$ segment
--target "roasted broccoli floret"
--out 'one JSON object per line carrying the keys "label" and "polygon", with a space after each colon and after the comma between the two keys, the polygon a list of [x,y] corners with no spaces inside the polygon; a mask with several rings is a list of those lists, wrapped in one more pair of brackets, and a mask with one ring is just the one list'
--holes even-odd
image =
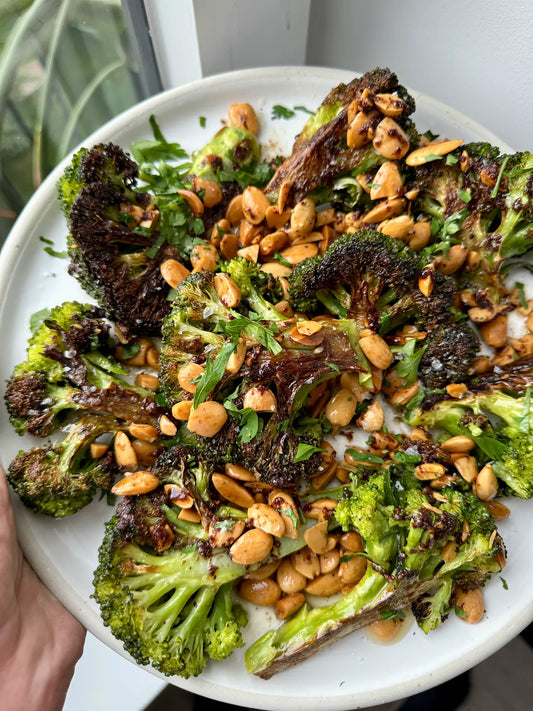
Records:
{"label": "roasted broccoli floret", "polygon": [[385,337],[395,329],[404,324],[413,324],[426,335],[419,374],[429,387],[442,387],[448,383],[463,380],[478,349],[479,339],[467,323],[457,323],[452,306],[456,290],[451,279],[438,272],[434,273],[435,285],[428,297],[419,290],[419,278],[423,270],[423,263],[418,255],[402,242],[369,229],[338,238],[324,255],[309,259],[297,265],[290,276],[290,296],[295,308],[310,313],[320,312],[324,307],[339,318],[339,327],[352,318],[358,331],[369,329]]}
{"label": "roasted broccoli floret", "polygon": [[420,191],[412,207],[432,220],[433,244],[424,250],[437,259],[447,255],[450,246],[460,244],[479,255],[480,263],[476,270],[462,270],[457,273],[465,288],[469,288],[482,299],[483,294],[497,304],[507,296],[498,274],[505,259],[525,254],[533,245],[533,155],[525,152],[512,155],[501,155],[499,149],[486,143],[470,143],[439,159],[432,155],[430,161],[415,168],[409,187]]}
{"label": "roasted broccoli floret", "polygon": [[58,200],[65,217],[69,217],[74,201],[85,187],[94,183],[106,184],[111,183],[123,191],[125,199],[134,200],[134,190],[138,173],[137,165],[116,145],[110,143],[96,145],[90,150],[83,147],[76,153],[58,181],[57,186]]}
{"label": "roasted broccoli floret", "polygon": [[[206,399],[215,399],[223,405],[230,416],[221,430],[211,438],[200,437],[193,440],[193,445],[206,449],[213,460],[240,461],[273,485],[294,485],[299,478],[314,471],[321,461],[318,452],[322,438],[320,422],[303,420],[305,400],[313,386],[342,372],[360,372],[359,356],[350,339],[354,324],[346,322],[345,328],[325,318],[317,338],[307,338],[294,322],[282,319],[267,298],[269,292],[260,292],[261,281],[255,269],[239,261],[225,264],[226,272],[234,275],[240,286],[240,300],[231,308],[223,304],[217,290],[217,274],[199,273],[186,277],[177,288],[172,313],[164,320],[161,356],[161,381],[167,400],[171,404],[194,397],[193,404],[195,408]],[[272,409],[256,411],[247,404],[247,393],[253,388],[260,392],[268,391]],[[184,382],[184,369],[190,364],[195,364],[196,382]]]}
{"label": "roasted broccoli floret", "polygon": [[[507,390],[510,384],[519,385],[520,376],[501,379],[500,386],[485,390],[468,392],[462,399],[441,399],[433,403],[429,401],[426,409],[424,405],[410,414],[410,423],[444,431],[449,435],[466,435],[472,438],[476,445],[476,456],[480,463],[490,463],[494,472],[500,481],[503,492],[527,499],[533,497],[533,443],[532,424],[533,410],[529,385],[520,391]],[[503,374],[496,374],[500,379]]]}
{"label": "roasted broccoli floret", "polygon": [[[454,587],[468,580],[471,585],[482,585],[491,574],[501,570],[502,546],[493,520],[486,507],[471,494],[452,487],[443,487],[437,500],[435,492],[414,476],[414,464],[392,462],[377,471],[363,468],[353,473],[353,480],[337,504],[334,516],[344,530],[358,530],[365,548],[360,554],[370,561],[361,580],[340,600],[328,606],[311,609],[306,606],[277,629],[267,632],[247,649],[245,656],[247,670],[265,678],[303,659],[351,631],[378,619],[383,611],[405,607],[426,594],[435,596],[442,590],[441,608],[448,603]],[[443,550],[448,543],[454,547],[456,555],[443,559]],[[437,626],[441,620],[435,608],[430,626]]]}
{"label": "roasted broccoli floret", "polygon": [[[134,333],[159,334],[162,317],[170,310],[166,297],[171,288],[161,274],[160,266],[168,259],[182,260],[179,250],[166,241],[166,234],[160,239],[159,210],[154,205],[154,196],[136,189],[138,165],[118,147],[112,144],[99,144],[90,149],[80,149],[58,182],[58,197],[69,224],[68,246],[70,259],[69,273],[78,279],[85,290],[99,302],[111,319],[122,323]],[[177,195],[176,200],[182,205],[185,223],[191,212],[183,196]]]}
{"label": "roasted broccoli floret", "polygon": [[230,655],[234,648],[242,646],[241,628],[247,621],[245,611],[231,600],[232,582],[245,573],[245,567],[233,562],[226,549],[212,550],[201,541],[194,545],[180,537],[179,532],[174,533],[171,522],[165,518],[160,494],[124,498],[119,504],[117,512],[107,525],[105,537],[99,552],[99,563],[94,576],[94,596],[100,607],[103,620],[115,636],[124,643],[124,647],[139,664],[151,664],[164,675],[196,676],[204,669],[210,658],[221,660]]}
{"label": "roasted broccoli floret", "polygon": [[109,416],[93,414],[84,417],[70,429],[65,439],[61,442],[33,448],[26,452],[21,451],[10,464],[7,476],[13,488],[25,504],[37,512],[56,517],[61,517],[75,513],[91,502],[98,488],[109,491],[114,477],[118,472],[111,450],[98,459],[93,458],[90,445],[99,437],[106,434],[113,435],[124,428],[123,424]]}
{"label": "roasted broccoli floret", "polygon": [[246,300],[248,308],[254,312],[259,319],[267,321],[278,321],[284,319],[274,307],[272,301],[267,299],[264,292],[272,299],[272,294],[268,292],[275,288],[274,280],[261,270],[258,265],[247,259],[238,257],[223,264],[221,270],[227,273],[239,287],[242,297]]}
{"label": "roasted broccoli floret", "polygon": [[109,326],[102,318],[104,312],[92,305],[67,302],[52,309],[42,324],[30,338],[26,361],[16,366],[6,388],[6,402],[12,423],[18,433],[45,437],[62,425],[67,414],[80,413],[89,410],[108,413],[125,421],[156,425],[160,410],[151,392],[128,383],[120,377],[127,372],[113,357],[114,347],[110,339]]}
{"label": "roasted broccoli floret", "polygon": [[[330,92],[316,113],[309,121],[296,141],[291,155],[279,168],[264,190],[274,199],[284,183],[290,186],[287,197],[287,204],[291,206],[319,187],[330,187],[337,178],[348,175],[355,176],[383,163],[387,160],[373,145],[370,136],[384,118],[380,105],[381,95],[390,95],[396,106],[396,115],[394,120],[409,137],[414,148],[418,145],[418,136],[409,118],[415,107],[413,99],[390,70],[377,68],[354,80],[347,85],[340,85]],[[360,130],[360,139],[355,147],[347,145],[348,115],[352,118],[359,111],[363,111],[364,125]]]}

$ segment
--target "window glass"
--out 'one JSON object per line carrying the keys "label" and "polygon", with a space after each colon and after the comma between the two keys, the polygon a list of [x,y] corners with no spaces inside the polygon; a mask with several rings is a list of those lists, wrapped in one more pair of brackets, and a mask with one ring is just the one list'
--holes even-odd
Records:
{"label": "window glass", "polygon": [[148,92],[143,75],[147,68],[140,65],[121,5],[119,0],[0,0],[0,239],[4,238],[16,217],[32,193],[56,164],[89,134],[105,122],[146,96]]}

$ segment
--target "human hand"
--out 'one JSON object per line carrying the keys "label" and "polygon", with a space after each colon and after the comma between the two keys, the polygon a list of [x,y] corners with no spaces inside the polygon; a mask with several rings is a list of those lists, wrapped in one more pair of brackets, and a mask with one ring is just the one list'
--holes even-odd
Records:
{"label": "human hand", "polygon": [[85,636],[85,630],[80,624],[45,587],[25,559],[17,541],[14,517],[9,497],[5,473],[0,467],[0,705],[4,711],[58,711],[62,708],[75,665],[82,653]]}

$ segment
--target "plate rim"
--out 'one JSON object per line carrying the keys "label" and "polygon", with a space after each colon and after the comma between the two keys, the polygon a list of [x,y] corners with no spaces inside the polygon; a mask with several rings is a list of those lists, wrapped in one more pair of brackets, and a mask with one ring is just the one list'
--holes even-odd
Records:
{"label": "plate rim", "polygon": [[[93,635],[136,666],[170,683],[206,697],[255,708],[288,710],[299,709],[310,711],[327,708],[331,711],[340,711],[350,708],[361,708],[397,700],[435,686],[478,664],[515,637],[533,618],[533,601],[513,616],[512,623],[494,633],[466,659],[460,656],[429,676],[422,673],[415,679],[390,686],[378,691],[327,697],[303,698],[289,697],[226,687],[200,676],[188,680],[178,677],[166,677],[150,667],[136,664],[96,614],[66,580],[62,579],[60,586],[54,581],[52,566],[43,565],[39,554],[44,552],[40,545],[21,524],[17,516],[17,527],[20,544],[26,556],[48,588],[55,594],[61,587],[61,603],[84,624]],[[51,194],[55,195],[55,184],[74,153],[80,146],[105,140],[127,124],[156,112],[158,107],[175,102],[199,90],[205,91],[223,81],[231,81],[234,86],[254,80],[295,80],[299,77],[331,81],[331,86],[351,79],[362,74],[346,69],[310,66],[273,66],[219,73],[157,94],[139,102],[104,124],[88,136],[55,167],[31,197],[11,229],[0,252],[0,297],[9,285],[14,267],[20,256],[20,251],[25,244],[25,236],[34,226],[42,210],[49,202]],[[417,102],[421,100],[435,110],[451,116],[506,151],[514,150],[481,124],[441,101],[407,86]],[[13,496],[15,511],[23,505]],[[3,303],[0,308],[0,319],[4,308]]]}

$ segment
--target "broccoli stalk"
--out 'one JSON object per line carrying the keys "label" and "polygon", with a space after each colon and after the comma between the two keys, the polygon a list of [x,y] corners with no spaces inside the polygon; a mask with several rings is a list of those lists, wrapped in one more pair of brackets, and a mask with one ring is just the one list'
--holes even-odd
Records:
{"label": "broccoli stalk", "polygon": [[267,679],[277,672],[303,660],[317,651],[317,645],[323,639],[323,647],[356,629],[350,622],[356,620],[360,613],[377,607],[392,591],[392,587],[381,573],[369,568],[362,580],[346,595],[332,605],[310,609],[308,605],[304,605],[295,615],[276,629],[268,631],[247,648],[245,655],[245,664],[247,672]]}
{"label": "broccoli stalk", "polygon": [[109,491],[114,476],[119,470],[114,462],[111,453],[100,459],[95,459],[91,456],[90,445],[100,436],[108,433],[113,434],[125,428],[117,420],[105,415],[92,414],[84,417],[70,429],[65,439],[61,442],[33,448],[26,452],[21,451],[10,464],[7,476],[10,483],[25,504],[37,512],[51,516],[61,517],[75,513],[92,501],[98,487]]}
{"label": "broccoli stalk", "polygon": [[[306,658],[322,647],[358,628],[380,618],[381,613],[389,609],[401,609],[428,593],[432,595],[444,585],[442,596],[432,613],[430,626],[436,626],[443,618],[436,613],[444,604],[446,593],[468,577],[470,585],[482,585],[489,576],[502,568],[497,556],[502,550],[493,519],[487,509],[472,495],[457,488],[444,487],[439,499],[414,476],[414,464],[392,462],[380,470],[355,469],[352,481],[337,504],[334,515],[344,531],[356,529],[360,533],[364,548],[363,554],[369,561],[366,572],[359,582],[338,602],[312,610],[305,607],[275,630],[269,631],[250,646],[245,655],[247,670],[264,678]],[[444,546],[451,541],[457,546],[455,559],[443,562]],[[465,541],[463,533],[466,523],[470,532]]]}

